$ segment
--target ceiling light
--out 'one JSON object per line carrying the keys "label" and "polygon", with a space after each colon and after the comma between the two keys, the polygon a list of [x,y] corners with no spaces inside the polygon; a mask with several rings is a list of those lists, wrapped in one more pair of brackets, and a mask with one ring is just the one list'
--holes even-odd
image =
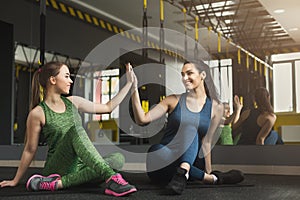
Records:
{"label": "ceiling light", "polygon": [[200,4],[196,6],[196,10],[208,9],[209,7],[213,8],[213,9],[222,7],[226,5],[229,6],[227,5],[231,5],[235,4],[235,2],[230,0],[231,1],[229,1],[225,0],[227,1],[216,2],[214,3]]}
{"label": "ceiling light", "polygon": [[300,30],[296,27],[288,29],[288,31],[293,32],[291,31],[296,31]]}
{"label": "ceiling light", "polygon": [[277,9],[273,11],[274,13],[279,14],[284,13],[286,11],[283,9]]}
{"label": "ceiling light", "polygon": [[233,21],[229,19],[226,19],[225,22],[227,24],[231,23]]}
{"label": "ceiling light", "polygon": [[218,17],[225,16],[230,16],[235,14],[235,12],[233,11],[225,11],[223,12],[217,12],[214,14]]}

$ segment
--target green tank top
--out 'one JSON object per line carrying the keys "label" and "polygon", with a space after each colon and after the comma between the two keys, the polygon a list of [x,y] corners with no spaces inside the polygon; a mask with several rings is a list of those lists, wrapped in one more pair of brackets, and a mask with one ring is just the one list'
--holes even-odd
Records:
{"label": "green tank top", "polygon": [[43,109],[45,116],[45,124],[42,129],[42,134],[47,143],[48,147],[49,147],[48,151],[47,160],[49,160],[51,156],[54,152],[56,148],[56,147],[61,141],[70,128],[75,125],[82,125],[82,121],[77,109],[70,100],[65,97],[61,96],[62,99],[65,104],[66,108],[65,112],[61,113],[59,113],[55,112],[48,107],[44,101],[39,104]]}

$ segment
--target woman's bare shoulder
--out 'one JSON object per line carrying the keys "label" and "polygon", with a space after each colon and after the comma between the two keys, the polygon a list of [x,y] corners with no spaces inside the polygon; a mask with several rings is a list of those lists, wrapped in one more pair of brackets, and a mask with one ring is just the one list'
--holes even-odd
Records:
{"label": "woman's bare shoulder", "polygon": [[77,96],[68,96],[67,99],[73,103],[74,106],[75,104],[76,108],[80,107],[78,106],[82,104],[87,102],[84,101],[86,101],[83,97]]}
{"label": "woman's bare shoulder", "polygon": [[216,100],[212,99],[212,106],[217,109],[223,109],[224,107],[223,103],[219,102]]}
{"label": "woman's bare shoulder", "polygon": [[177,103],[180,98],[181,94],[172,94],[167,96],[162,100],[169,103],[167,104],[171,103],[171,104],[176,102]]}
{"label": "woman's bare shoulder", "polygon": [[165,107],[168,111],[170,114],[173,111],[179,101],[181,94],[173,94],[169,95],[160,102],[160,105]]}
{"label": "woman's bare shoulder", "polygon": [[42,115],[40,114],[44,115],[44,112],[41,106],[38,105],[32,109],[29,113],[30,115],[37,116]]}
{"label": "woman's bare shoulder", "polygon": [[166,97],[167,98],[174,98],[179,99],[182,94],[171,94]]}
{"label": "woman's bare shoulder", "polygon": [[212,116],[217,115],[223,116],[224,109],[224,105],[220,102],[217,101],[213,99],[212,102],[212,109],[211,107],[212,111]]}
{"label": "woman's bare shoulder", "polygon": [[265,113],[261,115],[262,118],[266,120],[271,121],[271,122],[276,120],[277,117],[276,116],[274,113]]}
{"label": "woman's bare shoulder", "polygon": [[28,120],[37,120],[41,122],[44,122],[45,121],[45,117],[44,112],[41,106],[38,105],[32,109],[29,113],[28,116]]}

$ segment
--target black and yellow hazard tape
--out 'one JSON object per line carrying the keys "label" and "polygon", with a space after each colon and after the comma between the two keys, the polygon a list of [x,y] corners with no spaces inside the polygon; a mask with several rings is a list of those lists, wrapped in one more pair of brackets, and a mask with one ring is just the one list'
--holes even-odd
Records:
{"label": "black and yellow hazard tape", "polygon": [[[62,14],[67,15],[83,22],[100,28],[107,31],[111,32],[113,34],[119,34],[124,37],[128,39],[138,43],[142,43],[142,36],[138,35],[124,31],[124,28],[122,28],[105,20],[91,14],[67,4],[58,0],[46,0],[46,6],[50,8],[55,11],[59,12]],[[180,54],[175,51],[170,49],[164,48],[163,51],[168,55],[179,58],[180,59],[184,59],[184,57]],[[159,51],[160,50],[160,46],[156,43],[152,41],[148,41],[148,47]],[[40,0],[34,0],[36,3],[40,2]]]}

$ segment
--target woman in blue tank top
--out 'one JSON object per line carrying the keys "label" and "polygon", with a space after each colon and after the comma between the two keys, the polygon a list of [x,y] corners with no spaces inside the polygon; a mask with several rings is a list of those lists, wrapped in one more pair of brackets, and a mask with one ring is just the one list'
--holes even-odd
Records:
{"label": "woman in blue tank top", "polygon": [[282,144],[283,143],[277,132],[272,130],[276,120],[276,116],[273,110],[270,100],[270,95],[267,89],[263,87],[255,89],[254,99],[258,108],[248,109],[242,112],[240,117],[238,121],[233,125],[233,131],[236,133],[240,133],[240,137],[237,144],[244,145],[274,145],[278,143]]}
{"label": "woman in blue tank top", "polygon": [[209,67],[202,61],[188,62],[184,63],[181,73],[183,83],[186,89],[187,93],[169,95],[149,111],[145,113],[142,109],[137,88],[137,81],[135,81],[132,87],[132,101],[135,120],[138,124],[146,124],[158,119],[168,113],[168,120],[161,142],[150,147],[148,154],[146,163],[148,176],[153,182],[167,184],[167,189],[176,194],[181,194],[183,191],[189,178],[203,181],[205,183],[212,184],[237,183],[243,180],[243,176],[240,171],[234,170],[225,173],[212,171],[211,162],[211,149],[215,142],[215,136],[218,135],[219,128],[223,114],[223,106],[220,102],[212,79],[210,75]]}

